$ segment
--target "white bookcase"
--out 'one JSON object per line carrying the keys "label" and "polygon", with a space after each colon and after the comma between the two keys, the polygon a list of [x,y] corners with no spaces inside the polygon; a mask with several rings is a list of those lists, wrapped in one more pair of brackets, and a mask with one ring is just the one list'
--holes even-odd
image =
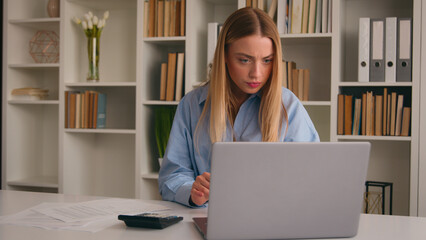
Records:
{"label": "white bookcase", "polygon": [[[406,1],[390,0],[376,0],[372,1],[362,0],[357,1],[345,0],[334,0],[333,5],[333,22],[332,67],[331,106],[331,141],[369,141],[372,145],[370,162],[367,179],[376,181],[393,182],[393,214],[400,215],[418,215],[418,207],[420,203],[418,199],[419,176],[425,172],[419,172],[419,137],[420,57],[419,48],[420,50],[421,1],[415,0]],[[376,83],[372,82],[358,83],[358,21],[360,17],[380,18],[391,17],[409,17],[413,19],[413,29],[412,82],[406,83]],[[384,87],[411,95],[412,116],[411,125],[411,136],[407,137],[391,136],[363,136],[337,135],[337,94],[343,91],[361,91],[358,89],[364,89],[380,91]]]}
{"label": "white bookcase", "polygon": [[[158,156],[154,132],[154,109],[160,106],[177,105],[177,102],[159,101],[160,83],[160,63],[167,61],[167,53],[172,51],[185,52],[185,92],[189,92],[195,86],[207,78],[207,22],[223,23],[229,14],[245,5],[246,0],[186,0],[186,26],[185,37],[143,37],[144,0],[60,0],[60,18],[49,18],[46,10],[47,0],[4,0],[3,110],[3,185],[3,189],[47,191],[77,194],[158,199]],[[420,203],[426,199],[425,186],[419,181],[425,178],[425,153],[420,146],[422,139],[419,132],[426,136],[424,126],[420,127],[420,117],[426,118],[420,107],[426,105],[420,98],[421,67],[420,62],[420,35],[426,33],[421,28],[422,6],[422,0],[332,0],[332,33],[310,34],[281,34],[284,59],[297,62],[297,68],[308,68],[311,72],[310,101],[303,102],[311,117],[323,141],[368,141],[372,143],[371,161],[368,176],[369,180],[394,182],[394,214],[407,215],[426,215],[425,206]],[[357,80],[358,22],[359,17],[413,17],[413,82],[392,84],[376,83],[359,84]],[[411,93],[412,119],[410,137],[343,136],[337,135],[337,94],[344,90],[361,88],[379,88],[388,87],[405,89]],[[107,120],[105,129],[69,129],[64,127],[65,117],[64,91],[98,90],[107,94]],[[87,63],[86,37],[81,30],[71,19],[90,11],[99,16],[106,10],[110,10],[110,16],[101,37],[100,70],[100,83],[86,83]],[[55,30],[60,37],[60,61],[56,64],[35,64],[28,53],[28,42],[37,30]],[[49,98],[43,101],[21,101],[11,100],[11,89],[25,86],[48,88],[50,93]]]}

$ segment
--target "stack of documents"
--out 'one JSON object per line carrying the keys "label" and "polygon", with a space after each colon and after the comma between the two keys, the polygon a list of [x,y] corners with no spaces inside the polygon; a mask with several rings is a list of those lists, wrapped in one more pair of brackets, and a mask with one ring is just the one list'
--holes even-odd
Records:
{"label": "stack of documents", "polygon": [[37,227],[49,230],[70,230],[79,231],[96,232],[118,223],[117,216],[120,214],[139,214],[145,212],[152,212],[165,210],[169,209],[165,206],[154,204],[148,204],[138,200],[126,199],[113,198],[109,199],[97,200],[75,203],[43,203],[15,214],[0,217],[0,224],[8,224]]}

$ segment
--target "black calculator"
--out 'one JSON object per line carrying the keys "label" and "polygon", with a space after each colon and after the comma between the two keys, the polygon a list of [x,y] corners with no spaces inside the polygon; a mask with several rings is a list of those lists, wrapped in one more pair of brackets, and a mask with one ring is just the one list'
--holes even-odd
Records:
{"label": "black calculator", "polygon": [[183,220],[183,217],[179,216],[172,215],[159,213],[141,213],[143,214],[131,215],[120,215],[119,214],[118,219],[124,221],[127,226],[132,227],[148,228],[159,229],[163,229],[180,221]]}

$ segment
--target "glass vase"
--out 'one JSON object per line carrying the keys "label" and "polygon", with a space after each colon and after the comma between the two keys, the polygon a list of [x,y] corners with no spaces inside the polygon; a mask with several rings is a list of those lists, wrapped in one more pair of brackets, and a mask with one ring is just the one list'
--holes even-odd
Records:
{"label": "glass vase", "polygon": [[87,81],[90,82],[98,82],[99,80],[99,58],[100,38],[98,37],[88,37],[88,57],[89,63],[88,61],[89,68],[87,77]]}

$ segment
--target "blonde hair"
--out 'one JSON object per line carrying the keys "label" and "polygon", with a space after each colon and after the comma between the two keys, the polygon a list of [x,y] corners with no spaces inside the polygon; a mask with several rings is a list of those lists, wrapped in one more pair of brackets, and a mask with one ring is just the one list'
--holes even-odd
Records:
{"label": "blonde hair", "polygon": [[237,100],[231,90],[231,80],[227,72],[225,61],[225,56],[228,46],[235,41],[244,37],[253,35],[257,35],[270,38],[273,44],[274,50],[273,69],[267,82],[263,87],[261,91],[261,102],[259,112],[259,120],[262,137],[262,141],[269,142],[278,141],[281,129],[283,114],[287,120],[287,115],[284,107],[282,103],[282,66],[281,68],[282,55],[281,44],[278,32],[274,22],[266,13],[258,9],[246,7],[238,10],[231,14],[225,22],[219,35],[211,69],[209,75],[209,89],[207,98],[203,110],[196,128],[196,133],[206,117],[206,113],[210,111],[209,135],[212,143],[223,141],[226,132],[227,122],[232,126],[235,119],[238,108]]}

